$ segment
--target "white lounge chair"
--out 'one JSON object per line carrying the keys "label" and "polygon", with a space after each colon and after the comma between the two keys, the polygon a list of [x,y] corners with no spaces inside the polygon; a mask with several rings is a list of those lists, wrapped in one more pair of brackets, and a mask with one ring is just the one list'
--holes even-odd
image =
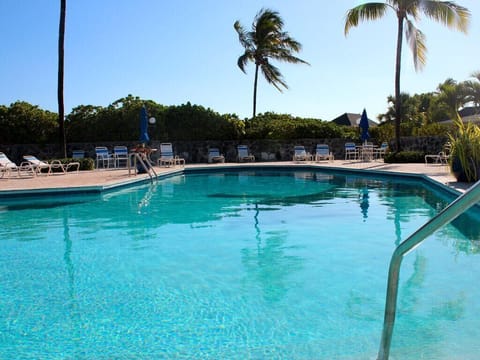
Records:
{"label": "white lounge chair", "polygon": [[225,158],[224,157],[220,152],[218,148],[210,148],[208,154],[208,163],[223,163],[225,162]]}
{"label": "white lounge chair", "polygon": [[295,162],[302,161],[312,161],[312,155],[307,152],[306,151],[304,146],[302,145],[296,145],[294,148],[293,162],[294,160]]}
{"label": "white lounge chair", "polygon": [[157,162],[159,166],[164,166],[162,165],[168,166],[185,165],[185,159],[179,157],[174,155],[173,147],[171,143],[162,143],[160,146],[160,156]]}
{"label": "white lounge chair", "polygon": [[66,166],[63,165],[60,160],[52,160],[50,163],[45,161],[40,160],[32,155],[26,155],[22,158],[26,161],[21,164],[21,167],[26,167],[24,166],[30,165],[37,175],[41,175],[43,170],[46,170],[46,175],[52,174],[56,169],[60,170],[57,172],[64,174],[66,173]]}
{"label": "white lounge chair", "polygon": [[250,161],[254,162],[255,160],[255,156],[249,152],[248,146],[246,145],[238,145],[237,148],[237,158],[238,162],[243,162]]}
{"label": "white lounge chair", "polygon": [[18,176],[19,172],[19,167],[13,162],[2,152],[0,152],[0,177],[2,177],[5,175],[10,176],[12,172],[16,172]]}
{"label": "white lounge chair", "polygon": [[332,152],[330,152],[329,145],[325,144],[317,144],[316,149],[315,157],[315,161],[318,162],[324,160],[332,161],[334,160],[334,156]]}
{"label": "white lounge chair", "polygon": [[429,154],[425,155],[425,162],[426,166],[429,163],[440,164],[447,165],[450,157],[451,146],[450,143],[446,143],[443,147],[443,150],[441,151],[437,154]]}

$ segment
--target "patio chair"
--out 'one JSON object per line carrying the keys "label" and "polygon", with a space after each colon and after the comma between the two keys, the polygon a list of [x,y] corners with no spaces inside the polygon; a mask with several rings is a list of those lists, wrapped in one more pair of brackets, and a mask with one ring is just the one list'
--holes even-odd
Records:
{"label": "patio chair", "polygon": [[75,159],[83,159],[85,156],[85,151],[83,150],[73,150],[72,153],[72,158]]}
{"label": "patio chair", "polygon": [[208,154],[208,163],[223,163],[225,162],[225,158],[224,157],[220,152],[218,148],[210,148]]}
{"label": "patio chair", "polygon": [[374,149],[374,158],[375,160],[379,159],[383,159],[385,155],[388,148],[388,143],[383,141],[380,147]]}
{"label": "patio chair", "polygon": [[128,163],[128,150],[126,146],[114,146],[113,154],[114,160],[114,165],[115,169],[120,167],[120,163],[123,162],[125,163],[125,167],[127,167]]}
{"label": "patio chair", "polygon": [[175,166],[176,162],[175,161],[175,155],[174,157],[173,147],[171,143],[161,143],[160,146],[160,156],[158,160],[157,159],[157,164],[160,166]]}
{"label": "patio chair", "polygon": [[109,152],[107,147],[103,146],[97,146],[96,148],[95,146],[96,160],[96,168],[99,169],[99,165],[102,164],[102,168],[110,168],[110,163],[111,163],[115,164],[115,160],[112,154],[110,153]]}
{"label": "patio chair", "polygon": [[360,152],[359,157],[360,155],[361,160],[366,161],[372,161],[374,158],[374,145],[371,143],[366,143],[360,147]]}
{"label": "patio chair", "polygon": [[19,167],[13,162],[2,152],[0,152],[0,177],[2,177],[6,174],[9,178],[13,170],[14,171],[19,175]]}
{"label": "patio chair", "polygon": [[329,145],[325,144],[317,144],[316,148],[315,157],[315,161],[318,162],[324,160],[332,161],[334,160],[334,156],[332,152],[330,152]]}
{"label": "patio chair", "polygon": [[305,147],[302,145],[296,145],[294,148],[293,162],[294,161],[311,161],[313,156],[306,152]]}
{"label": "patio chair", "polygon": [[[19,166],[26,168],[29,164],[34,171],[36,175],[42,174],[43,170],[46,170],[46,175],[50,175],[54,172],[59,172],[65,175],[66,171],[66,167],[62,164],[60,160],[53,160],[50,162],[43,161],[39,159],[32,155],[24,155],[23,158],[25,161]],[[57,169],[58,171],[54,170]]]}
{"label": "patio chair", "polygon": [[238,145],[237,148],[237,158],[238,162],[250,162],[250,161],[254,162],[255,160],[255,156],[249,152],[248,146],[246,145]]}
{"label": "patio chair", "polygon": [[357,160],[359,156],[359,152],[354,142],[348,142],[344,145],[345,147],[345,160]]}

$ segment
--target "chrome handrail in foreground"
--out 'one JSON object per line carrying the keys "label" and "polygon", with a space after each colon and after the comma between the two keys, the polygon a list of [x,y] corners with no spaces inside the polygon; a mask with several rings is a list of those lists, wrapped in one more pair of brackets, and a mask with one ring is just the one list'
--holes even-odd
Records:
{"label": "chrome handrail in foreground", "polygon": [[387,288],[384,322],[381,342],[377,360],[388,360],[393,332],[395,317],[398,291],[399,273],[402,260],[404,255],[411,251],[429,236],[443,226],[449,223],[478,202],[480,201],[480,180],[467,191],[456,199],[443,210],[420,228],[408,238],[398,245],[393,254],[390,263]]}

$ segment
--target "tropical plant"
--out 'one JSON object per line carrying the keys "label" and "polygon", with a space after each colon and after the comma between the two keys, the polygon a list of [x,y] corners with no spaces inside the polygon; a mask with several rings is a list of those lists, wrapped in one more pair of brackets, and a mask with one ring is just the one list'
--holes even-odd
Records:
{"label": "tropical plant", "polygon": [[397,34],[396,57],[395,80],[395,135],[396,151],[400,151],[400,124],[402,120],[402,111],[400,91],[401,53],[402,53],[403,33],[405,28],[405,36],[412,50],[415,69],[420,70],[425,65],[426,59],[426,47],[424,34],[415,26],[414,21],[418,21],[422,12],[427,17],[451,28],[457,29],[466,33],[469,24],[470,14],[469,10],[450,1],[426,0],[387,0],[383,3],[379,2],[371,2],[359,5],[347,11],[344,32],[347,36],[352,27],[356,27],[360,21],[375,20],[384,17],[388,9],[393,10],[397,16]]}
{"label": "tropical plant", "polygon": [[59,137],[59,143],[64,157],[68,156],[67,155],[66,144],[65,123],[64,102],[64,39],[65,31],[66,9],[66,0],[60,0],[60,17],[59,26],[58,49],[58,84],[57,88],[58,106]]}
{"label": "tropical plant", "polygon": [[234,27],[238,34],[239,40],[241,44],[245,49],[244,53],[238,58],[237,63],[238,67],[246,74],[245,67],[250,61],[255,63],[254,91],[253,96],[253,119],[256,114],[256,101],[257,95],[258,73],[260,69],[268,83],[272,84],[276,89],[282,92],[281,86],[288,90],[288,87],[279,69],[270,63],[270,59],[296,64],[299,63],[308,64],[307,62],[293,55],[301,50],[301,44],[288,35],[283,29],[284,23],[278,12],[267,9],[261,9],[257,14],[252,25],[252,30],[247,32],[238,20],[234,23]]}
{"label": "tropical plant", "polygon": [[457,83],[454,79],[449,78],[442,83],[438,85],[438,97],[439,101],[445,105],[450,119],[455,119],[459,109],[463,107],[468,101],[467,92],[466,88],[465,83]]}
{"label": "tropical plant", "polygon": [[480,108],[480,72],[479,71],[472,73],[471,77],[475,79],[473,80],[465,81],[464,85],[467,97],[467,100],[473,104],[477,110]]}
{"label": "tropical plant", "polygon": [[472,122],[464,123],[458,113],[454,121],[456,129],[455,133],[449,133],[449,136],[451,147],[450,166],[452,171],[459,181],[474,182],[478,181],[480,177],[480,127]]}

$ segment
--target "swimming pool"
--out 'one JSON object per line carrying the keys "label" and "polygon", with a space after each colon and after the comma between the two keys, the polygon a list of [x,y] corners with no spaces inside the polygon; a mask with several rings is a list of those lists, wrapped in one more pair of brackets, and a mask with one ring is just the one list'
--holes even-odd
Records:
{"label": "swimming pool", "polygon": [[[0,358],[44,359],[153,358],[210,359],[375,359],[382,329],[388,263],[395,246],[448,204],[451,198],[439,190],[413,180],[342,173],[307,171],[252,170],[180,175],[163,180],[157,184],[133,187],[96,196],[71,196],[58,203],[47,198],[3,203],[0,209],[0,255]],[[480,269],[478,240],[479,214],[471,211],[434,235],[405,258],[400,279],[398,308],[391,353],[392,359],[474,359],[478,357],[480,328],[480,291],[475,283]]]}

